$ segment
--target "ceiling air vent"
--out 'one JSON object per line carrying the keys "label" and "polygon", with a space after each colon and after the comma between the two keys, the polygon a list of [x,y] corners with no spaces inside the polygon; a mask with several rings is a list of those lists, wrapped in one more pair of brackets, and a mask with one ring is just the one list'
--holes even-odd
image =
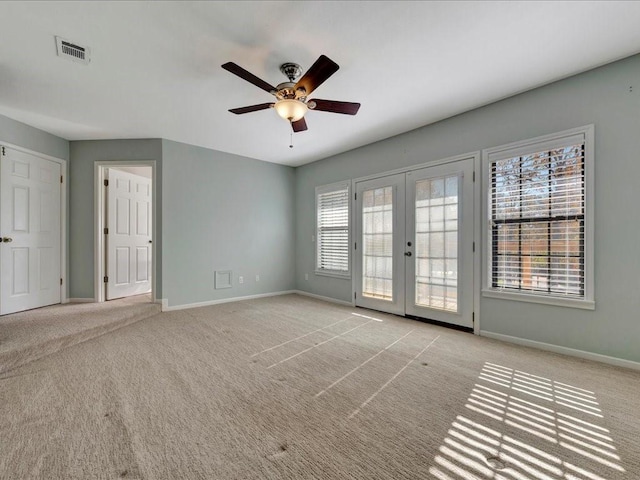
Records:
{"label": "ceiling air vent", "polygon": [[88,47],[84,47],[59,37],[56,37],[57,55],[79,63],[86,64],[90,63],[90,50]]}

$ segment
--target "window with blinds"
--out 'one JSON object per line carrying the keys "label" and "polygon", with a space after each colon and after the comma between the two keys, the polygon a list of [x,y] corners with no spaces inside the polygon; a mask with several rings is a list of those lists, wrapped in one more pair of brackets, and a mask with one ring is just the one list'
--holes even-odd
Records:
{"label": "window with blinds", "polygon": [[490,262],[488,286],[491,290],[580,300],[586,298],[587,278],[585,273],[587,260],[586,210],[585,153],[586,143],[584,134],[574,134],[567,137],[489,153],[489,228]]}
{"label": "window with blinds", "polygon": [[349,275],[349,184],[343,183],[316,188],[316,212],[317,218],[316,241],[316,272],[340,275]]}

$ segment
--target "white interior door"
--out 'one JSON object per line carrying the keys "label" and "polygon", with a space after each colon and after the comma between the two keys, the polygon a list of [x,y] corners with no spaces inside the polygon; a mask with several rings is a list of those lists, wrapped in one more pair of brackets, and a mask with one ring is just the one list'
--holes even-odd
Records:
{"label": "white interior door", "polygon": [[473,244],[474,238],[473,159],[468,159],[356,183],[356,236],[355,251],[356,305],[395,314],[410,315],[470,328],[473,328]]}
{"label": "white interior door", "polygon": [[106,237],[107,249],[107,279],[106,300],[151,292],[151,257],[152,253],[151,224],[151,211],[152,191],[151,179],[141,176],[113,169],[107,169],[108,182],[106,207],[108,229]]}
{"label": "white interior door", "polygon": [[356,239],[355,243],[356,305],[364,307],[396,314],[404,314],[405,303],[404,282],[405,273],[404,250],[405,208],[405,174],[399,174],[368,181],[358,182],[356,186]]}
{"label": "white interior door", "polygon": [[1,238],[0,315],[60,303],[61,299],[61,164],[24,152],[2,147],[0,174],[0,232]]}

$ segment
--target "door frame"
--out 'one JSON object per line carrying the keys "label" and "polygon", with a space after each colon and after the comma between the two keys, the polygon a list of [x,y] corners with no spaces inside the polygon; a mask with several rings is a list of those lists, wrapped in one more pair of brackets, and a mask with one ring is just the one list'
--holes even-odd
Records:
{"label": "door frame", "polygon": [[0,140],[0,146],[6,147],[15,150],[32,155],[60,164],[61,172],[63,179],[60,191],[60,250],[60,275],[62,279],[62,283],[60,286],[60,304],[69,303],[68,293],[67,262],[67,252],[68,248],[67,241],[67,213],[68,209],[67,200],[67,191],[69,187],[68,177],[68,160],[55,157],[4,141]]}
{"label": "door frame", "polygon": [[[476,151],[463,154],[387,171],[357,178],[351,180],[352,203],[350,223],[350,230],[354,229],[357,221],[357,211],[355,199],[356,183],[397,174],[401,174],[430,167],[471,159],[473,160],[474,170],[473,193],[473,240],[475,247],[473,253],[473,334],[480,335],[480,313],[481,269],[481,256],[482,248],[481,241],[482,209],[481,186],[481,151]],[[355,297],[357,290],[356,272],[354,267],[351,278],[352,289],[351,300],[352,307],[356,306]],[[354,248],[355,234],[351,239],[351,255],[356,255]],[[351,263],[355,266],[355,260]]]}
{"label": "door frame", "polygon": [[116,160],[112,161],[94,161],[94,288],[94,302],[106,302],[106,294],[103,279],[106,274],[106,244],[103,232],[107,223],[106,214],[106,197],[104,188],[105,172],[110,168],[143,166],[151,168],[152,173],[151,177],[152,201],[152,238],[154,242],[153,246],[151,264],[151,302],[156,304],[156,263],[158,242],[156,240],[158,236],[156,212],[157,214],[156,160]]}

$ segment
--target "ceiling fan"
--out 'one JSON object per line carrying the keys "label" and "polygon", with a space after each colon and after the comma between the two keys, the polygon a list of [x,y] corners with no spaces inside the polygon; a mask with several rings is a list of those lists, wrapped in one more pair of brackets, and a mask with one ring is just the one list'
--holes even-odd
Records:
{"label": "ceiling fan", "polygon": [[339,66],[325,55],[321,55],[302,77],[296,83],[295,80],[303,73],[300,65],[293,63],[285,63],[281,65],[280,70],[290,81],[281,83],[274,87],[231,61],[221,67],[275,96],[277,100],[273,103],[265,103],[232,109],[228,110],[235,114],[243,114],[273,108],[284,119],[290,122],[294,133],[308,130],[304,116],[309,110],[355,115],[360,107],[359,103],[307,98],[312,92],[338,70]]}

